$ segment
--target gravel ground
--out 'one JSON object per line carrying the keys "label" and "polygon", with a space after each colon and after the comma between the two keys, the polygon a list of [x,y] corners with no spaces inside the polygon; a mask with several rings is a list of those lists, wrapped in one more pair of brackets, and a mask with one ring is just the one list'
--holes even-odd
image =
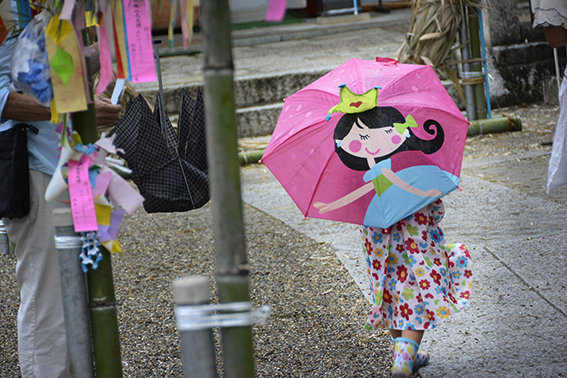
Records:
{"label": "gravel ground", "polygon": [[[250,296],[255,307],[268,304],[273,310],[268,324],[254,326],[257,377],[389,377],[391,347],[387,333],[373,333],[362,328],[369,306],[354,282],[328,245],[317,243],[255,208],[244,206],[247,244],[251,269],[250,280]],[[124,220],[119,239],[125,252],[112,258],[119,319],[124,377],[183,377],[180,353],[179,336],[175,327],[171,284],[174,279],[188,275],[205,275],[211,278],[213,302],[217,296],[214,284],[215,264],[210,207],[179,214],[146,214],[142,209]],[[494,112],[521,116],[523,132],[482,135],[468,138],[465,151],[464,173],[502,184],[533,195],[543,197],[552,133],[558,113],[558,107],[533,105],[524,108],[502,109]],[[0,256],[0,377],[20,377],[17,357],[16,320],[18,298],[15,274],[15,259]],[[553,200],[565,203],[564,192],[552,196]],[[218,350],[219,336],[216,332]]]}
{"label": "gravel ground", "polygon": [[[246,206],[244,214],[251,271],[250,280],[250,296],[255,307],[267,304],[271,306],[272,316],[267,324],[254,327],[256,350],[256,369],[258,377],[300,377],[389,376],[390,342],[383,335],[364,330],[362,326],[368,307],[358,288],[329,247],[317,243],[261,212]],[[119,319],[124,377],[182,377],[179,336],[175,327],[171,284],[174,279],[188,275],[206,275],[213,281],[215,270],[210,205],[202,209],[180,214],[148,214],[140,210],[126,219],[119,238],[125,252],[112,258],[116,294],[119,305]],[[16,330],[16,317],[18,301],[14,271],[15,259],[2,258],[0,276],[2,315],[0,335],[0,377],[18,377]]]}

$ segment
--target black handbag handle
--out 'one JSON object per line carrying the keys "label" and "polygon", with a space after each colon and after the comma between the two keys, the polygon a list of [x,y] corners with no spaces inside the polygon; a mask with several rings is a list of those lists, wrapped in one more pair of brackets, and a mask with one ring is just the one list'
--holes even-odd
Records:
{"label": "black handbag handle", "polygon": [[37,135],[38,135],[39,131],[38,128],[32,125],[27,124],[23,123],[19,123],[21,124],[17,124],[16,127],[23,126],[27,128]]}

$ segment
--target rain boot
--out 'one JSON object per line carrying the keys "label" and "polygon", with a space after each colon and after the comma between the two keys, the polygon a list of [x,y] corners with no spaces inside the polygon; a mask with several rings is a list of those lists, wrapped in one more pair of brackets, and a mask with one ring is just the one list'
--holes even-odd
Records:
{"label": "rain boot", "polygon": [[[427,364],[430,358],[429,353],[427,352],[423,352],[419,351],[416,353],[415,360],[413,366],[412,373],[415,373],[419,369]],[[395,340],[392,336],[391,339],[394,344],[396,339]]]}
{"label": "rain boot", "polygon": [[400,337],[400,338],[395,339],[394,354],[394,358],[392,370],[392,378],[409,378],[412,374],[415,371],[425,363],[427,363],[428,358],[429,358],[427,354],[423,354],[420,358],[421,365],[417,366],[416,364],[419,347],[418,343],[409,339]]}

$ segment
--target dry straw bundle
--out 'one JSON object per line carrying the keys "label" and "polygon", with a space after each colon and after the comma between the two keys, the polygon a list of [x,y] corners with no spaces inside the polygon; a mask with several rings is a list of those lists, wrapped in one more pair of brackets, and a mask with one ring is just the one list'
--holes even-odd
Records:
{"label": "dry straw bundle", "polygon": [[459,31],[463,24],[463,20],[467,13],[467,8],[476,9],[486,7],[486,1],[466,0],[412,0],[412,18],[409,31],[406,35],[406,39],[397,52],[397,59],[402,63],[412,63],[432,65],[441,79],[451,79],[460,90],[460,85],[458,77],[458,62],[455,52],[463,46],[458,44]]}

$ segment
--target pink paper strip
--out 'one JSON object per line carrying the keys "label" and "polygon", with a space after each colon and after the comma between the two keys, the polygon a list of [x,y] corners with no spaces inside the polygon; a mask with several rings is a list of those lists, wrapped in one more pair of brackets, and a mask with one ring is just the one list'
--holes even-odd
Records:
{"label": "pink paper strip", "polygon": [[269,0],[268,8],[266,14],[265,21],[272,22],[281,22],[285,16],[286,10],[286,0]]}
{"label": "pink paper strip", "polygon": [[123,4],[129,56],[129,60],[131,72],[130,73],[133,83],[148,82],[156,81],[156,76],[153,49],[150,16],[150,10],[148,0],[142,0],[134,1],[124,0]]}
{"label": "pink paper strip", "polygon": [[104,26],[97,26],[97,31],[99,42],[99,47],[100,55],[99,53],[100,67],[100,74],[99,83],[96,90],[96,94],[99,94],[105,91],[108,85],[111,81],[113,77],[113,71],[112,60],[110,50],[110,45],[107,33],[106,27]]}
{"label": "pink paper strip", "polygon": [[98,230],[97,222],[91,187],[89,179],[89,166],[90,160],[87,155],[82,155],[79,161],[73,160],[69,160],[69,165],[68,180],[72,214],[74,223],[75,232],[81,232],[94,231]]}
{"label": "pink paper strip", "polygon": [[[181,24],[182,33],[183,39],[183,43],[184,49],[189,49],[189,44],[192,38],[192,31],[189,27],[188,20],[188,15],[190,18],[192,27],[193,14],[193,10],[194,9],[189,9],[188,5],[189,1],[192,8],[193,1],[185,0],[181,0],[180,4]],[[190,15],[188,14],[188,9],[190,13]]]}
{"label": "pink paper strip", "polygon": [[128,214],[132,214],[142,203],[144,199],[132,186],[115,172],[106,167],[102,167],[100,170],[101,174],[105,172],[111,172],[112,176],[108,188],[108,193],[111,198],[118,203],[121,207],[125,209]]}

